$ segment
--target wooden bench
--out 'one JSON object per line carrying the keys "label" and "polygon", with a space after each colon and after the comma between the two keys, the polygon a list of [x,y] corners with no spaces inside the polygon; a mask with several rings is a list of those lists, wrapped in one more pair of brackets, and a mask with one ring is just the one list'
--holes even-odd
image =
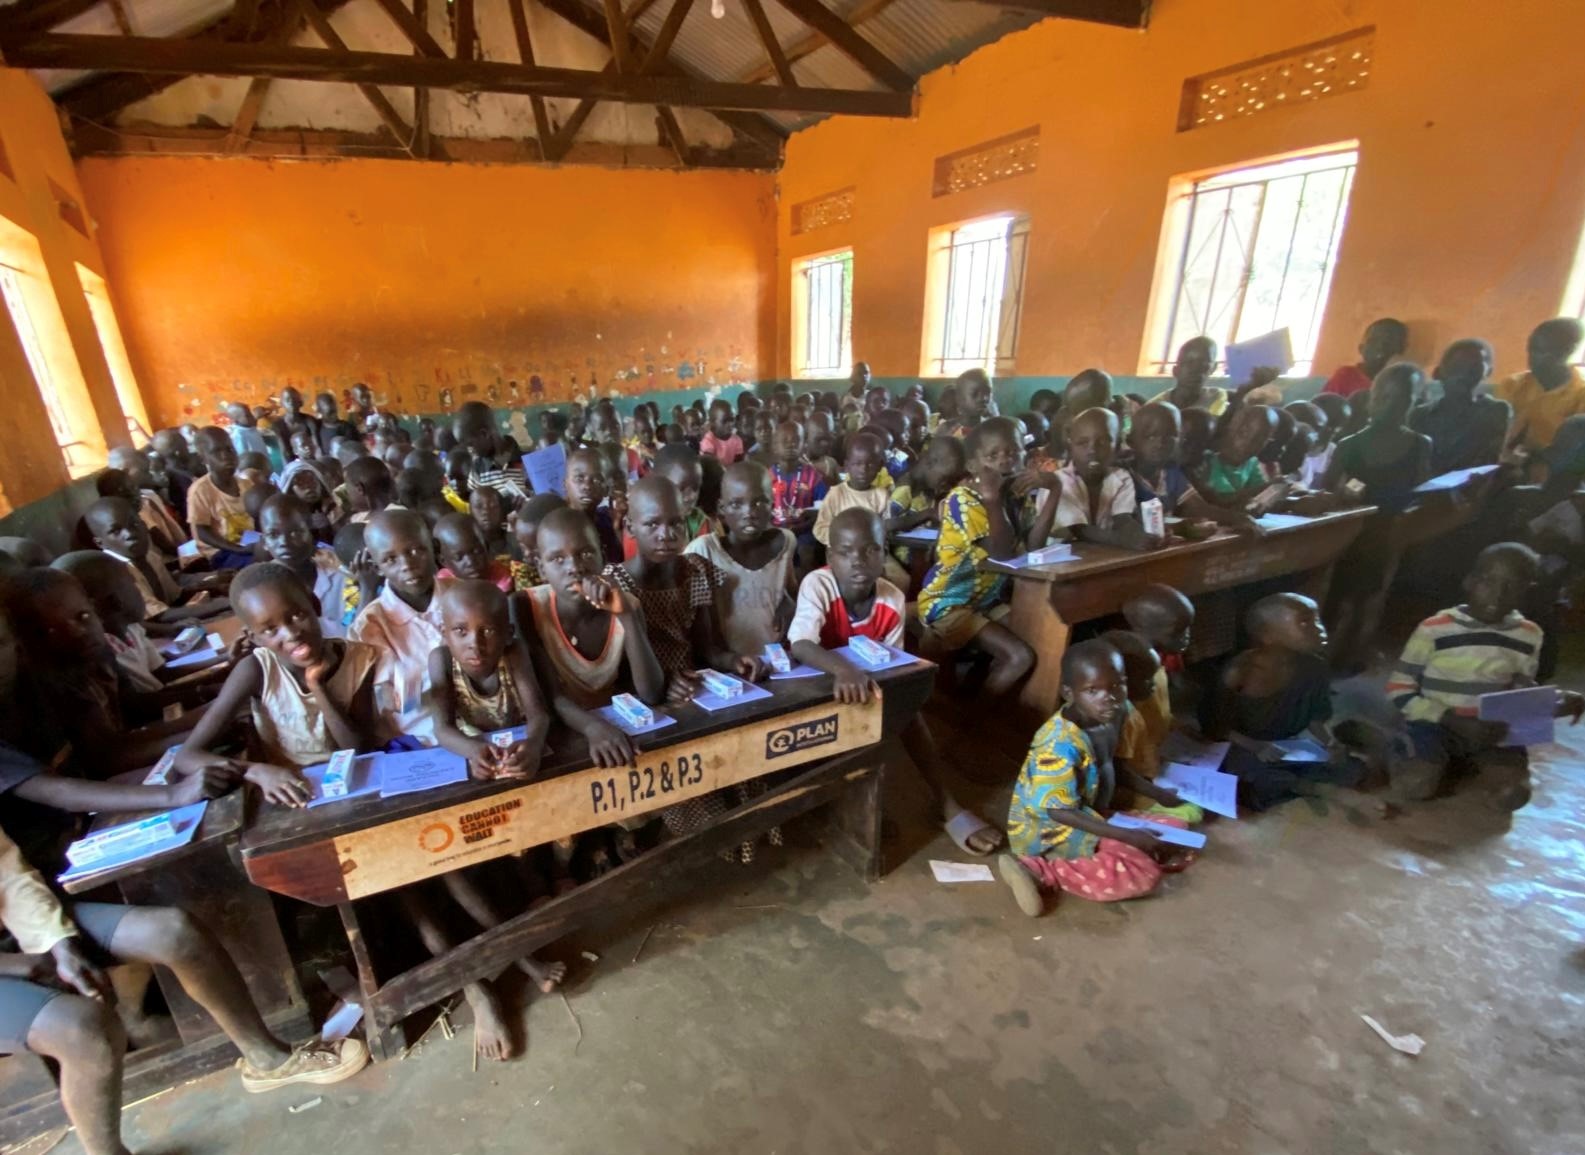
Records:
{"label": "wooden bench", "polygon": [[1374,508],[1364,507],[1308,518],[1303,524],[1276,529],[1259,539],[1227,533],[1146,553],[1084,543],[1075,546],[1077,561],[1015,569],[992,560],[985,567],[1011,576],[1013,588],[1008,626],[1037,652],[1036,666],[1019,691],[1020,704],[1044,719],[1060,705],[1061,663],[1074,624],[1119,613],[1124,603],[1151,583],[1167,584],[1190,596],[1292,574],[1294,590],[1324,603],[1333,563],[1350,547]]}
{"label": "wooden bench", "polygon": [[[829,676],[767,683],[774,697],[711,714],[694,706],[668,707],[678,723],[644,737],[637,768],[591,768],[583,743],[558,730],[539,776],[532,783],[474,782],[390,799],[368,796],[308,810],[265,809],[241,837],[242,866],[254,884],[311,904],[338,907],[356,961],[371,1054],[383,1060],[400,1051],[398,1033],[404,1018],[603,915],[685,894],[693,884],[695,864],[815,808],[832,803],[830,847],[871,881],[881,873],[880,792],[883,745],[895,739],[928,699],[936,667],[922,661],[879,674],[882,698],[862,706],[833,703]],[[500,924],[403,973],[386,977],[360,921],[356,901],[625,819],[655,814],[674,804],[752,779],[774,777],[766,793],[734,808],[704,829],[670,841],[558,898]]]}

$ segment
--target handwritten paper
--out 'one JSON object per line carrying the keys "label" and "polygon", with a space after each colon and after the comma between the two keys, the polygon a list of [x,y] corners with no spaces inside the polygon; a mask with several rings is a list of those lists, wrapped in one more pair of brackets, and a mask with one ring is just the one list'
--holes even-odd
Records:
{"label": "handwritten paper", "polygon": [[1273,741],[1269,744],[1284,752],[1282,762],[1328,763],[1331,759],[1331,754],[1322,744],[1311,738],[1302,736],[1296,738]]}
{"label": "handwritten paper", "polygon": [[426,748],[418,750],[393,754],[376,754],[370,756],[380,783],[380,797],[387,798],[426,791],[466,781],[469,775],[465,759],[439,748]]}
{"label": "handwritten paper", "polygon": [[1107,820],[1109,824],[1127,829],[1136,829],[1147,830],[1155,834],[1164,842],[1193,849],[1203,848],[1207,842],[1206,834],[1152,821],[1128,814],[1113,814]]}
{"label": "handwritten paper", "polygon": [[1236,776],[1208,768],[1169,762],[1156,780],[1159,785],[1171,788],[1183,799],[1225,817],[1237,819],[1236,795],[1238,780]]}
{"label": "handwritten paper", "polygon": [[[185,807],[174,809],[163,814],[173,828],[171,835],[154,842],[131,846],[110,853],[82,867],[74,867],[59,876],[59,881],[65,883],[153,857],[188,844],[192,841],[208,805],[207,801],[201,801]],[[110,826],[107,830],[119,829]]]}
{"label": "handwritten paper", "polygon": [[1210,742],[1195,738],[1181,731],[1172,731],[1160,747],[1160,757],[1165,762],[1171,762],[1186,766],[1215,770],[1220,768],[1231,746],[1229,742]]}
{"label": "handwritten paper", "polygon": [[522,461],[527,480],[535,493],[552,493],[565,496],[566,450],[561,441],[553,445],[536,450],[523,456]]}
{"label": "handwritten paper", "polygon": [[593,713],[630,736],[636,736],[650,733],[676,724],[676,719],[664,713],[659,708],[652,708],[653,719],[651,723],[645,726],[634,726],[625,721],[613,706],[607,705],[596,709]]}
{"label": "handwritten paper", "polygon": [[311,788],[312,794],[307,806],[311,808],[346,801],[354,798],[379,793],[381,785],[375,762],[376,755],[370,754],[356,758],[348,778],[348,789],[344,795],[326,797],[323,793],[323,779],[328,769],[328,762],[305,768],[300,772]]}
{"label": "handwritten paper", "polygon": [[1478,717],[1482,721],[1505,722],[1508,726],[1508,733],[1501,745],[1507,747],[1522,747],[1547,744],[1555,741],[1555,720],[1558,704],[1558,692],[1556,686],[1539,686],[1482,695],[1479,700]]}
{"label": "handwritten paper", "polygon": [[885,646],[892,656],[889,660],[877,665],[870,665],[855,653],[851,646],[842,646],[833,651],[861,670],[873,673],[913,664],[921,659],[895,647]]}
{"label": "handwritten paper", "polygon": [[995,880],[990,867],[984,864],[968,864],[939,860],[929,860],[929,864],[936,881],[943,883],[990,882]]}
{"label": "handwritten paper", "polygon": [[1227,345],[1225,350],[1228,379],[1236,386],[1249,381],[1255,369],[1264,367],[1276,369],[1280,374],[1288,371],[1294,364],[1289,328],[1284,327],[1248,340]]}
{"label": "handwritten paper", "polygon": [[700,692],[692,700],[695,705],[712,712],[736,707],[772,697],[772,693],[762,687],[744,682],[742,692],[729,698],[725,698],[707,691]]}
{"label": "handwritten paper", "polygon": [[1429,479],[1415,488],[1412,492],[1422,494],[1459,489],[1472,480],[1489,474],[1500,468],[1496,463],[1448,472]]}

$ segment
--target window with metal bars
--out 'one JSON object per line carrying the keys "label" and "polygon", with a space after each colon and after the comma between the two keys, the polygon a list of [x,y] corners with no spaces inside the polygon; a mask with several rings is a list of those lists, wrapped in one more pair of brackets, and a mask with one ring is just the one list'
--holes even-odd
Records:
{"label": "window with metal bars", "polygon": [[1169,208],[1167,243],[1179,245],[1158,311],[1166,322],[1153,328],[1156,343],[1144,357],[1146,371],[1169,371],[1181,342],[1198,335],[1211,336],[1223,347],[1287,327],[1295,360],[1294,374],[1310,373],[1345,220],[1358,158],[1357,150],[1349,149],[1228,171],[1195,181],[1178,192]]}
{"label": "window with metal bars", "polygon": [[57,391],[41,339],[27,307],[23,281],[26,274],[8,265],[0,264],[0,293],[22,346],[48,415],[56,441],[73,476],[80,476],[82,471],[93,467],[97,464],[90,446],[75,434],[68,414]]}
{"label": "window with metal bars", "polygon": [[795,347],[799,355],[798,375],[806,377],[840,377],[850,373],[852,361],[852,292],[853,254],[850,249],[797,262],[794,268],[795,292]]}
{"label": "window with metal bars", "polygon": [[993,374],[1010,372],[1014,365],[1020,321],[1029,225],[1027,217],[1007,215],[978,220],[939,231],[929,274],[936,283],[927,290],[927,301],[936,315],[926,317],[927,343],[923,374],[935,376],[954,376],[975,367]]}

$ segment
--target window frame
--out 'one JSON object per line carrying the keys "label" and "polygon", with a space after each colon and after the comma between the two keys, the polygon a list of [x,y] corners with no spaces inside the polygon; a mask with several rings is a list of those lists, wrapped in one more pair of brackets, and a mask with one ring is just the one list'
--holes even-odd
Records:
{"label": "window frame", "polygon": [[[1031,222],[1029,214],[1012,210],[974,217],[930,230],[920,371],[926,377],[951,378],[975,367],[995,377],[1014,373],[1025,291]],[[996,244],[1003,245],[999,269],[988,259],[982,275],[976,270],[977,250],[984,246],[988,258],[996,257]],[[996,304],[989,306],[990,291],[979,292],[980,303],[973,302],[977,276],[986,289],[995,284]],[[954,341],[966,341],[975,328],[981,336],[972,352],[966,343],[954,346]],[[989,234],[989,226],[1002,223],[1002,235]]]}
{"label": "window frame", "polygon": [[[853,363],[853,322],[854,250],[850,245],[792,259],[791,263],[792,301],[790,341],[793,376],[804,379],[835,379],[850,376]],[[815,295],[811,270],[828,268],[842,266],[840,312],[836,319],[840,331],[837,337],[837,364],[813,364],[811,342],[817,338],[817,328],[811,322],[811,305]],[[828,336],[829,324],[823,330]]]}

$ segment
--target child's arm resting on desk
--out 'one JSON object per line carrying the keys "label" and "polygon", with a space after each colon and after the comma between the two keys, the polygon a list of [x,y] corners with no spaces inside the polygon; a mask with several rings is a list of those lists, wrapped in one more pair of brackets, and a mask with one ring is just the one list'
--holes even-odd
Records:
{"label": "child's arm resting on desk", "polygon": [[648,639],[647,626],[641,606],[637,599],[625,597],[617,586],[602,577],[585,580],[582,587],[585,600],[597,608],[613,614],[623,627],[624,657],[633,683],[635,696],[647,705],[658,705],[666,696],[666,678],[663,670]]}
{"label": "child's arm resting on desk", "polygon": [[880,687],[872,677],[835,652],[824,649],[817,641],[800,640],[791,642],[790,652],[793,659],[833,675],[835,701],[846,704],[860,704],[868,701],[871,695],[880,693]]}
{"label": "child's arm resting on desk", "polygon": [[563,724],[584,738],[593,761],[601,768],[616,768],[624,766],[636,766],[636,748],[628,735],[593,712],[581,707],[564,693],[553,664],[530,633],[530,653],[539,682],[548,693],[551,707]]}
{"label": "child's arm resting on desk", "polygon": [[206,524],[194,524],[192,528],[194,537],[203,544],[213,549],[235,552],[244,552],[244,547],[238,542],[232,541],[226,538],[213,526]]}
{"label": "child's arm resting on desk", "polygon": [[1147,551],[1161,548],[1164,539],[1146,533],[1141,522],[1133,514],[1117,516],[1111,527],[1105,528],[1089,525],[1077,525],[1069,527],[1075,538],[1081,541],[1112,546],[1135,551]]}
{"label": "child's arm resting on desk", "polygon": [[455,726],[456,698],[451,678],[450,653],[446,646],[441,645],[432,650],[429,660],[429,670],[431,690],[431,713],[437,745],[467,760],[470,774],[474,779],[487,780],[496,777],[499,751],[484,738],[467,736]]}
{"label": "child's arm resting on desk", "polygon": [[228,767],[259,787],[268,801],[290,806],[304,806],[311,796],[309,785],[295,770],[263,763],[245,763],[210,752],[208,747],[219,739],[237,712],[254,699],[262,688],[262,671],[257,661],[244,660],[235,667],[216,699],[177,754],[174,767],[184,775],[196,774],[210,767]]}
{"label": "child's arm resting on desk", "polygon": [[192,804],[200,800],[218,798],[234,789],[241,780],[241,770],[230,764],[215,764],[203,768],[167,785],[145,785],[138,783],[102,782],[59,775],[44,771],[18,784],[11,792],[15,797],[70,813],[109,813],[156,809],[171,809]]}
{"label": "child's arm resting on desk", "polygon": [[508,672],[513,681],[524,716],[525,737],[501,752],[498,775],[510,778],[532,778],[538,771],[550,723],[549,713],[526,646],[520,641],[515,641],[508,650]]}

